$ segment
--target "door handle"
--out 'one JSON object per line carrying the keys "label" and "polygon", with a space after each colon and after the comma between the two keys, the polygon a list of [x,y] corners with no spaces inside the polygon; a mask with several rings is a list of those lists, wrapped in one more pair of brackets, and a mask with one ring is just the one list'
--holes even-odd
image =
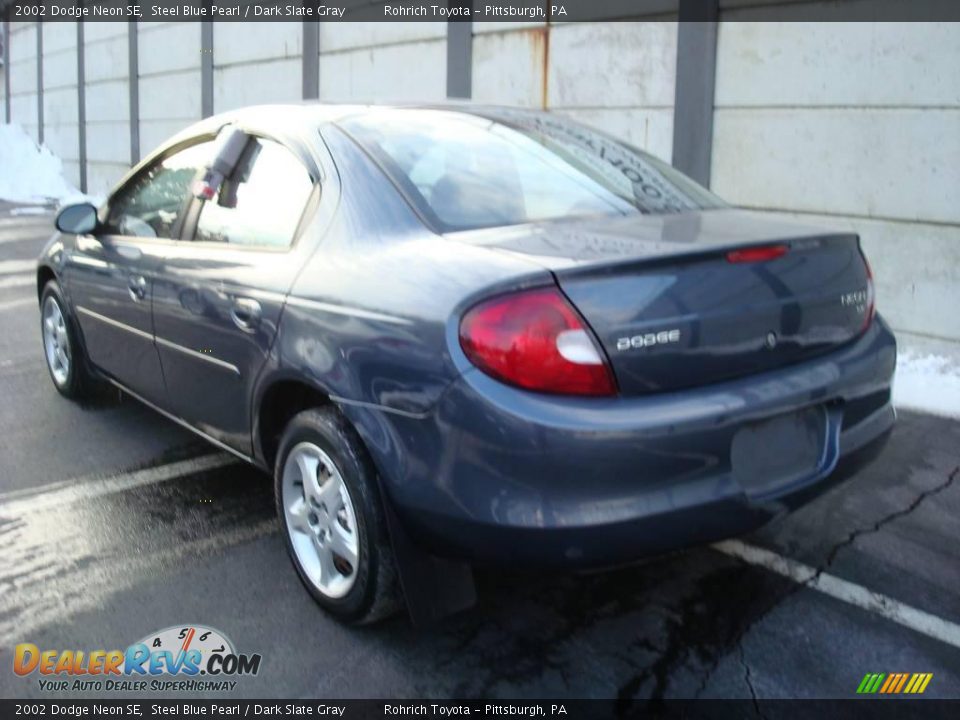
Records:
{"label": "door handle", "polygon": [[128,288],[131,298],[136,302],[144,300],[147,292],[147,282],[144,276],[140,275],[134,275],[129,277],[128,282]]}
{"label": "door handle", "polygon": [[233,306],[231,312],[231,318],[236,325],[243,330],[252,330],[258,325],[262,314],[262,309],[260,304],[257,300],[250,298],[242,297],[234,300]]}

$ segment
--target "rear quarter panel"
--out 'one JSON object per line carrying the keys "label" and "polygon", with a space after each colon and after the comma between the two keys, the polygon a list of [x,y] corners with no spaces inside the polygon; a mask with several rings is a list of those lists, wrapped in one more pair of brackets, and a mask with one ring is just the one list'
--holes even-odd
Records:
{"label": "rear quarter panel", "polygon": [[382,472],[399,460],[391,451],[389,415],[422,418],[431,412],[444,390],[459,374],[448,344],[447,327],[473,299],[505,290],[554,282],[549,271],[529,260],[451,241],[428,230],[378,167],[350,139],[333,127],[325,127],[323,136],[336,164],[341,194],[333,218],[298,276],[284,310],[272,356],[261,378],[259,398],[274,381],[296,378],[307,383],[334,399],[367,442]]}

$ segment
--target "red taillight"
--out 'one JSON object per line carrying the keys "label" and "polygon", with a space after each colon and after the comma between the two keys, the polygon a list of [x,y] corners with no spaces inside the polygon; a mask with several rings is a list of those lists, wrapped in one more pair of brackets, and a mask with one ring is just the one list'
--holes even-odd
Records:
{"label": "red taillight", "polygon": [[466,313],[460,324],[460,345],[471,362],[486,373],[507,383],[531,390],[550,393],[595,396],[610,396],[616,393],[615,383],[601,351],[595,344],[587,327],[578,314],[556,288],[546,288],[509,294],[479,304]]}
{"label": "red taillight", "polygon": [[725,255],[728,262],[735,263],[764,262],[778,258],[786,254],[788,250],[788,246],[784,244],[746,248],[729,252]]}

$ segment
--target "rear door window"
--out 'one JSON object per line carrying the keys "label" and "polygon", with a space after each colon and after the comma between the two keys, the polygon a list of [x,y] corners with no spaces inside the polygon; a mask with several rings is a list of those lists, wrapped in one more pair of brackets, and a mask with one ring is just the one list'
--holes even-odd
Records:
{"label": "rear door window", "polygon": [[244,161],[220,188],[217,198],[204,202],[200,212],[193,241],[224,243],[233,245],[284,248],[289,247],[313,187],[313,180],[303,163],[288,149],[279,143],[265,138],[251,138],[256,147],[244,154]]}

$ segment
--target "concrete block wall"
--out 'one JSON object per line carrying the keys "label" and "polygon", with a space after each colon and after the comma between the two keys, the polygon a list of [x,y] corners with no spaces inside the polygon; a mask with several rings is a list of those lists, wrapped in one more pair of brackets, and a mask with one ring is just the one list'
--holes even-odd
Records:
{"label": "concrete block wall", "polygon": [[7,29],[4,23],[0,20],[0,121],[6,121],[6,101],[8,89],[6,88],[7,82],[4,64],[5,62],[5,55],[3,48],[6,43],[6,33]]}
{"label": "concrete block wall", "polygon": [[[688,115],[675,121],[675,98],[690,98],[691,76],[677,77],[678,52],[689,52],[715,79],[715,91],[690,107],[712,114],[713,138],[701,153],[711,187],[734,204],[860,232],[874,265],[881,309],[902,336],[946,341],[960,352],[960,314],[955,312],[960,284],[960,72],[960,37],[954,26],[931,23],[748,23],[755,8],[722,1],[715,62],[678,29],[675,4],[664,2],[662,15],[615,23],[474,23],[455,40],[447,23],[320,23],[316,58],[304,58],[307,28],[301,23],[213,23],[210,111],[219,112],[254,103],[296,101],[315,91],[304,87],[305,67],[319,78],[319,98],[326,101],[438,101],[446,98],[449,75],[470,68],[455,87],[465,87],[474,101],[549,109],[606,130],[669,161],[676,142],[702,135]],[[84,22],[87,191],[104,194],[137,158],[203,115],[204,32],[201,23],[140,23],[136,28],[139,126],[131,129],[129,24]],[[80,183],[76,24],[54,23],[43,26],[43,134],[45,142],[64,160],[67,178]],[[10,108],[13,120],[39,139],[36,24],[10,23]],[[470,62],[447,65],[449,52]]]}
{"label": "concrete block wall", "polygon": [[10,103],[11,115],[35,140],[39,140],[37,89],[37,24],[32,22],[11,22],[9,39],[10,81]]}
{"label": "concrete block wall", "polygon": [[672,153],[673,121],[676,74],[677,22],[639,22],[565,24],[553,26],[550,39],[550,60],[548,70],[548,109],[559,111],[587,124],[607,131],[670,162]]}
{"label": "concrete block wall", "polygon": [[484,103],[496,103],[522,107],[543,108],[547,106],[549,98],[547,80],[549,29],[543,22],[520,22],[514,23],[478,22],[473,24],[472,75],[472,100]]}
{"label": "concrete block wall", "polygon": [[[677,29],[675,22],[575,23],[556,25],[529,23],[475,23],[473,38],[473,98],[480,101],[553,109],[620,136],[669,160],[671,151]],[[447,23],[382,23],[320,24],[319,97],[328,101],[439,101],[446,98]],[[303,33],[302,23],[213,23],[213,112],[219,112],[255,103],[297,101],[302,97]],[[136,154],[139,158],[179,129],[201,118],[201,23],[140,23],[136,29],[139,94],[139,121]],[[130,165],[128,28],[126,24],[86,22],[85,26],[87,187],[91,193],[104,194]],[[44,27],[51,46],[44,48],[45,106],[51,114],[44,127],[54,124],[55,149],[65,160],[71,180],[80,184],[77,135],[76,25],[57,22]],[[13,118],[37,137],[36,28],[31,24],[12,24]]]}
{"label": "concrete block wall", "polygon": [[718,39],[711,188],[734,204],[795,215],[811,222],[860,232],[875,271],[880,309],[899,332],[960,342],[960,171],[960,33],[948,23],[775,23],[721,22]]}
{"label": "concrete block wall", "polygon": [[553,110],[618,136],[668,161],[672,155],[673,113],[676,74],[677,24],[671,21],[545,24],[541,22],[511,23],[475,23],[472,66],[473,100]]}
{"label": "concrete block wall", "polygon": [[164,23],[141,23],[137,29],[137,60],[139,80],[139,156],[143,157],[163,141],[186,126],[201,119],[201,26],[197,23]]}
{"label": "concrete block wall", "polygon": [[299,102],[302,96],[302,25],[298,22],[278,22],[261,24],[231,23],[215,23],[213,47],[214,61],[213,88],[213,108],[215,113],[249,105],[276,102]]}
{"label": "concrete block wall", "polygon": [[43,23],[43,86],[44,142],[63,161],[64,175],[74,186],[80,186],[80,164],[78,139],[79,127],[79,108],[77,88],[77,34],[75,28],[67,23]]}
{"label": "concrete block wall", "polygon": [[447,22],[407,23],[380,22],[348,25],[325,23],[320,25],[319,98],[328,101],[438,101],[446,98],[446,50]]}
{"label": "concrete block wall", "polygon": [[84,22],[86,117],[87,186],[91,194],[106,194],[131,165],[130,127],[128,27],[126,23],[110,22]]}

